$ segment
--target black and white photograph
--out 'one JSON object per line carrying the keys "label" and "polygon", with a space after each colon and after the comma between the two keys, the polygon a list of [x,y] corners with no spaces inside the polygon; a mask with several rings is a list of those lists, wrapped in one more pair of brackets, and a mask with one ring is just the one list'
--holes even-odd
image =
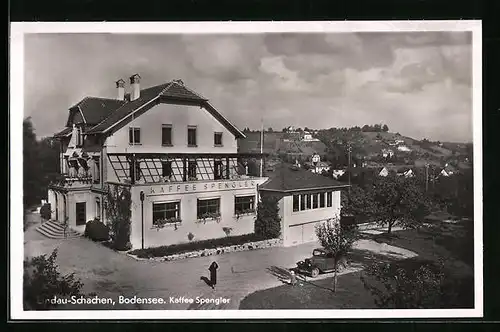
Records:
{"label": "black and white photograph", "polygon": [[11,45],[11,142],[10,305],[13,317],[26,319],[367,318],[427,318],[482,317],[482,152],[481,21],[352,22],[88,23],[13,23]]}

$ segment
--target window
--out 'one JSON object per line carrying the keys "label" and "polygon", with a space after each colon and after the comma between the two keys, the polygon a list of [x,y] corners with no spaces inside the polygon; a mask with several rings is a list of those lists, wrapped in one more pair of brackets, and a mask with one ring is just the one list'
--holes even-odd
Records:
{"label": "window", "polygon": [[[303,211],[305,210],[323,208],[325,207],[325,198],[325,193],[317,193],[313,194],[309,194],[293,195],[293,212]],[[331,192],[327,193],[326,199],[328,200],[326,204],[329,204],[328,207],[332,207],[332,199]]]}
{"label": "window", "polygon": [[82,129],[83,128],[79,127],[77,129],[76,146],[79,147],[83,146],[83,136]]}
{"label": "window", "polygon": [[188,179],[196,179],[197,175],[197,164],[196,160],[189,160],[188,163]]}
{"label": "window", "polygon": [[223,178],[222,175],[222,160],[219,160],[215,159],[214,162],[214,180],[218,180]]}
{"label": "window", "polygon": [[319,204],[318,203],[318,194],[314,194],[310,195],[312,196],[312,207],[313,209],[317,209]]}
{"label": "window", "polygon": [[301,195],[300,198],[301,198],[300,201],[300,209],[301,211],[306,210],[306,195]]}
{"label": "window", "polygon": [[180,217],[180,200],[175,202],[159,203],[153,203],[153,225],[156,225],[160,223],[160,221],[165,221],[168,223],[174,223],[179,221]]}
{"label": "window", "polygon": [[162,177],[166,177],[170,178],[172,175],[172,162],[170,161],[164,161],[166,160],[162,161]]}
{"label": "window", "polygon": [[101,219],[101,209],[100,198],[96,198],[96,214],[95,212],[96,218]]}
{"label": "window", "polygon": [[220,146],[224,145],[222,143],[222,132],[215,132],[214,135],[214,146]]}
{"label": "window", "polygon": [[235,197],[235,214],[237,214],[250,213],[254,211],[255,205],[255,196],[251,196]]}
{"label": "window", "polygon": [[311,195],[309,194],[304,196],[306,196],[306,209],[311,209]]}
{"label": "window", "polygon": [[196,129],[198,129],[194,126],[188,126],[188,146],[195,147],[197,146],[197,136]]}
{"label": "window", "polygon": [[295,212],[299,211],[299,195],[293,195],[293,211]]}
{"label": "window", "polygon": [[162,125],[162,145],[165,146],[172,146],[172,125],[167,124],[163,124],[165,125]]}
{"label": "window", "polygon": [[129,130],[129,144],[133,145],[135,144],[139,144],[141,143],[140,136],[140,128],[134,127],[130,127]]}
{"label": "window", "polygon": [[78,226],[87,224],[86,223],[86,202],[79,202],[78,204],[77,202],[75,207],[76,213],[76,225]]}
{"label": "window", "polygon": [[98,157],[94,157],[94,180],[93,182],[97,184],[100,183],[100,158]]}
{"label": "window", "polygon": [[205,200],[198,199],[197,202],[197,218],[201,220],[204,216],[212,214],[220,214],[220,198],[217,198],[213,199],[203,199]]}

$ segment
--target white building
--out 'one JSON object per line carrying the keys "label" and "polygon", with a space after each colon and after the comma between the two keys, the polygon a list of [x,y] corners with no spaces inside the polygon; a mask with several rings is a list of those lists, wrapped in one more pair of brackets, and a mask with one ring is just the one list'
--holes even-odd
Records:
{"label": "white building", "polygon": [[315,227],[326,220],[340,216],[341,206],[341,190],[347,189],[348,185],[323,176],[306,171],[300,168],[287,165],[281,165],[281,168],[263,184],[259,188],[261,196],[269,195],[279,198],[278,204],[281,221],[283,242],[284,246],[292,246],[317,241],[317,237],[315,231]]}
{"label": "white building", "polygon": [[309,132],[305,131],[304,130],[303,135],[302,141],[311,142],[316,142],[320,140],[312,137],[314,136]]}
{"label": "white building", "polygon": [[391,149],[382,149],[382,157],[387,158],[392,158],[394,155],[394,151]]}
{"label": "white building", "polygon": [[411,152],[411,149],[404,145],[401,145],[397,147],[398,151],[407,152]]}
{"label": "white building", "polygon": [[97,218],[109,223],[104,207],[104,201],[108,191],[116,189],[123,194],[128,189],[131,196],[131,229],[130,242],[134,248],[148,247],[189,242],[188,234],[194,235],[195,241],[228,236],[223,229],[231,229],[231,236],[253,233],[258,186],[268,179],[259,176],[254,164],[262,155],[237,154],[237,140],[246,136],[212,106],[208,100],[186,87],[182,81],[176,80],[144,89],[140,89],[140,75],[132,75],[129,93],[125,94],[125,80],[116,81],[117,95],[115,99],[88,97],[70,108],[65,130],[55,135],[61,142],[61,161],[62,180],[50,186],[48,196],[52,209],[52,220],[67,221],[70,228],[83,232],[87,221]]}
{"label": "white building", "polygon": [[339,178],[343,175],[345,174],[346,170],[344,169],[336,169],[332,171],[332,175],[334,179],[338,179]]}

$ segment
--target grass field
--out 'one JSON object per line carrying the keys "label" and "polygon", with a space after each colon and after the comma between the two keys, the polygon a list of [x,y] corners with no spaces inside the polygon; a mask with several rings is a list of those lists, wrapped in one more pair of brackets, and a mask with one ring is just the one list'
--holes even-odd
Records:
{"label": "grass field", "polygon": [[[410,270],[415,269],[423,262],[443,262],[447,274],[452,276],[457,282],[453,291],[457,292],[459,296],[452,306],[458,308],[472,308],[474,296],[473,269],[473,221],[454,223],[435,222],[418,230],[406,230],[395,232],[393,236],[379,235],[365,235],[365,237],[416,252],[420,256],[401,261],[397,264]],[[332,278],[315,281],[308,281],[299,286],[285,285],[253,293],[246,297],[240,304],[240,309],[312,309],[375,308],[374,297],[365,289],[360,277],[363,271],[338,276],[338,292],[332,293]],[[352,257],[353,261],[364,260],[363,264],[369,264],[375,262],[389,261],[386,257],[371,257],[368,261],[366,258]]]}

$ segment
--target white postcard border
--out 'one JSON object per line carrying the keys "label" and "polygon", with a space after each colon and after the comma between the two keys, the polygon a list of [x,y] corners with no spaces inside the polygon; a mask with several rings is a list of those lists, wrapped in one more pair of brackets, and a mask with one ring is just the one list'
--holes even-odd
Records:
{"label": "white postcard border", "polygon": [[[268,319],[276,318],[289,319],[370,318],[374,319],[391,318],[454,318],[483,317],[483,237],[482,222],[483,218],[482,181],[482,38],[481,21],[458,20],[460,21],[350,21],[329,22],[325,21],[303,22],[136,22],[94,22],[19,22],[11,23],[10,82],[10,199],[10,301],[11,319],[32,320],[42,320],[91,319],[104,320],[131,319],[135,320],[152,319]],[[473,130],[474,164],[474,240],[475,309],[401,310],[369,309],[339,310],[225,310],[215,311],[163,310],[128,310],[76,311],[24,311],[22,297],[23,267],[23,192],[22,131],[24,96],[24,34],[33,33],[121,33],[125,34],[138,33],[178,33],[187,34],[292,32],[296,33],[357,32],[391,32],[416,31],[471,31],[473,35]]]}

